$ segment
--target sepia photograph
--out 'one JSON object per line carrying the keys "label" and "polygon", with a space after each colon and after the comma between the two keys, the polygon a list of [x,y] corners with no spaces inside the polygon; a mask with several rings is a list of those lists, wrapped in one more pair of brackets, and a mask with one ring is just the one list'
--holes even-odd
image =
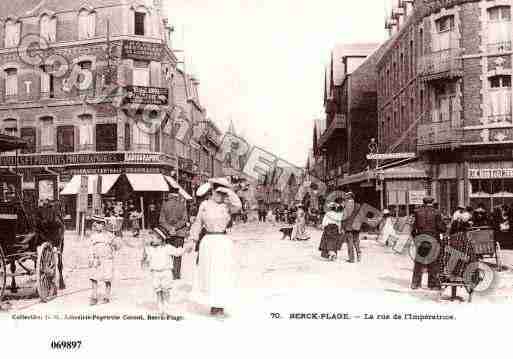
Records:
{"label": "sepia photograph", "polygon": [[[262,356],[269,350],[268,356],[384,355],[389,349],[394,357],[429,354],[433,349],[452,355],[504,355],[508,329],[502,328],[513,319],[513,223],[512,0],[0,0],[0,331],[0,341],[14,353],[64,353],[74,355],[140,355],[172,353],[181,356]],[[471,332],[479,339],[469,344]]]}

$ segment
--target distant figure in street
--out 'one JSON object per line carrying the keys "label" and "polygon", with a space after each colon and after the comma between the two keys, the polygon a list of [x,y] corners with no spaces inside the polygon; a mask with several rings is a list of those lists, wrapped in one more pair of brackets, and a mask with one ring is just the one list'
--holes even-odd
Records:
{"label": "distant figure in street", "polygon": [[480,203],[476,209],[474,210],[472,220],[474,228],[475,227],[484,227],[489,226],[491,225],[489,215],[486,209],[485,208],[483,203]]}
{"label": "distant figure in street", "polygon": [[357,261],[360,262],[361,260],[361,254],[359,234],[359,230],[354,229],[353,224],[355,218],[358,213],[359,208],[355,202],[353,192],[347,192],[344,203],[344,208],[342,218],[342,226],[344,230],[348,248],[348,262],[353,263],[355,262],[355,250],[356,252]]}
{"label": "distant figure in street", "polygon": [[149,204],[148,209],[148,226],[151,230],[152,229],[158,226],[159,220],[159,212],[156,204],[153,201]]}
{"label": "distant figure in street", "polygon": [[170,301],[170,296],[174,281],[173,270],[173,257],[181,257],[184,253],[188,253],[192,251],[194,245],[191,243],[184,248],[177,248],[165,242],[167,238],[165,233],[161,228],[155,227],[150,233],[150,240],[145,244],[141,266],[150,270],[152,279],[153,289],[156,296],[159,313],[166,314]]}
{"label": "distant figure in street", "polygon": [[141,226],[140,222],[142,217],[142,213],[138,211],[135,207],[136,206],[132,206],[129,211],[129,217],[130,225],[132,232],[132,234],[134,238],[139,236],[140,232]]}
{"label": "distant figure in street", "polygon": [[310,236],[307,231],[306,226],[306,214],[302,205],[298,205],[296,215],[296,219],[295,224],[292,231],[291,240],[296,241],[306,241],[310,239]]}
{"label": "distant figure in street", "polygon": [[258,218],[259,222],[266,222],[266,216],[267,212],[266,209],[266,205],[264,201],[260,200],[258,203]]}
{"label": "distant figure in street", "polygon": [[434,198],[426,196],[423,200],[423,205],[414,212],[414,228],[413,232],[415,236],[414,243],[416,250],[416,254],[411,285],[411,289],[415,290],[421,287],[422,277],[423,270],[427,267],[428,273],[428,288],[434,290],[440,290],[441,286],[439,280],[439,258],[432,258],[435,255],[434,242],[440,247],[440,234],[445,232],[445,226],[440,212],[433,207]]}
{"label": "distant figure in street", "polygon": [[337,257],[337,252],[339,248],[339,243],[341,230],[342,220],[342,213],[338,204],[334,203],[330,203],[328,206],[328,211],[325,215],[323,219],[322,224],[323,231],[321,241],[319,247],[320,252],[321,250],[321,258],[331,261],[335,261]]}
{"label": "distant figure in street", "polygon": [[105,230],[106,223],[104,217],[92,216],[93,226],[93,232],[90,237],[89,266],[92,271],[90,275],[91,287],[90,305],[96,305],[98,302],[98,282],[105,282],[105,291],[103,303],[109,303],[111,299],[112,282],[114,267],[114,252],[120,248],[115,241],[115,236]]}
{"label": "distant figure in street", "polygon": [[[164,227],[167,232],[168,238],[168,243],[178,248],[184,247],[184,239],[187,235],[187,222],[188,224],[187,209],[185,203],[179,196],[179,192],[178,188],[172,188],[166,197],[161,209],[159,223]],[[181,257],[174,257],[174,265],[173,269],[174,279],[180,279],[181,275]]]}

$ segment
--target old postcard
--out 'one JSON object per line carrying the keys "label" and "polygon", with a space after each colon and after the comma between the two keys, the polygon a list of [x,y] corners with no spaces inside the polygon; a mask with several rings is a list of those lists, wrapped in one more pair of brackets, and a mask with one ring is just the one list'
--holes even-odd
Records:
{"label": "old postcard", "polygon": [[[139,355],[171,353],[182,356],[259,356],[268,351],[274,356],[381,355],[408,356],[413,351],[450,350],[460,355],[491,347],[491,356],[500,348],[501,323],[512,319],[513,269],[513,149],[511,0],[296,0],[0,0],[0,326],[6,354]],[[477,334],[475,343],[467,343],[471,333]]]}

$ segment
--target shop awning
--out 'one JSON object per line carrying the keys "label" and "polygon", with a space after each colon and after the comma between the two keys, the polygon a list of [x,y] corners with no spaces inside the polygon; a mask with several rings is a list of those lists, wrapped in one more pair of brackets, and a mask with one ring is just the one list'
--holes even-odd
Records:
{"label": "shop awning", "polygon": [[[78,194],[80,190],[81,180],[82,175],[74,175],[71,180],[71,181],[66,184],[63,189],[60,193],[62,195],[74,195]],[[120,174],[107,174],[105,175],[101,175],[102,187],[101,189],[103,194],[107,193],[113,186],[119,178]],[[88,193],[93,195],[94,189],[94,183],[98,180],[98,175],[88,175]]]}
{"label": "shop awning", "polygon": [[380,174],[384,180],[391,179],[423,179],[428,178],[427,169],[425,164],[416,162],[408,164],[380,170],[365,171],[348,176],[345,177],[339,180],[339,185],[346,185],[376,179]]}
{"label": "shop awning", "polygon": [[178,183],[178,182],[171,177],[169,176],[164,176],[167,181],[171,187],[178,189],[180,195],[183,197],[187,200],[191,200],[193,199]]}
{"label": "shop awning", "polygon": [[169,188],[168,184],[164,178],[163,174],[149,174],[132,173],[128,174],[125,174],[134,191],[139,192],[168,192]]}

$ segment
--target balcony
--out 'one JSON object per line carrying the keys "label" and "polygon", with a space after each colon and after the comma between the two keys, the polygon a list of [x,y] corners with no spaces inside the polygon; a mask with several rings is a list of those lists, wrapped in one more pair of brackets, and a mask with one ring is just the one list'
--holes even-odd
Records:
{"label": "balcony", "polygon": [[418,75],[425,81],[433,81],[448,78],[460,77],[463,73],[463,69],[461,56],[462,50],[458,48],[459,49],[449,49],[433,52],[420,58],[418,64]]}
{"label": "balcony", "polygon": [[126,86],[126,102],[130,104],[145,104],[160,105],[164,105],[168,104],[169,98],[169,90],[166,88],[153,87],[137,86]]}
{"label": "balcony", "polygon": [[319,140],[319,146],[320,148],[325,147],[325,146],[333,135],[337,132],[341,130],[345,130],[347,127],[347,123],[346,116],[343,114],[336,114],[334,118],[325,131],[321,136]]}
{"label": "balcony", "polygon": [[417,132],[417,147],[418,151],[425,151],[441,149],[453,149],[459,147],[463,141],[463,130],[461,124],[460,112],[455,112],[446,114],[432,113],[431,116],[426,116],[426,118],[437,119],[442,119],[445,121],[433,122],[423,122],[418,125]]}
{"label": "balcony", "polygon": [[498,53],[507,52],[512,50],[512,46],[511,41],[503,41],[505,42],[501,42],[490,44],[488,44],[487,47],[488,53]]}

